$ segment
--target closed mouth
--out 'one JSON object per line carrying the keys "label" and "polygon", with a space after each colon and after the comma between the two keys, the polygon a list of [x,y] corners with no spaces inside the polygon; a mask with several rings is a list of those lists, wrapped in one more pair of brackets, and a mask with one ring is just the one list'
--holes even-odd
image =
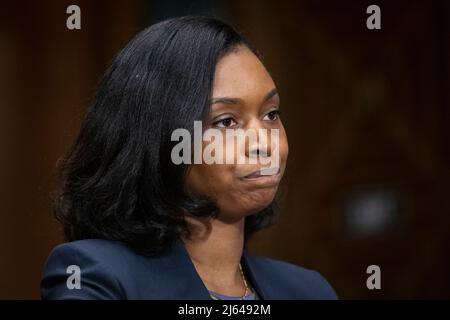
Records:
{"label": "closed mouth", "polygon": [[[280,168],[263,168],[263,169],[258,170],[240,178],[241,181],[252,186],[260,188],[275,187],[280,183],[281,177]],[[266,169],[271,169],[267,171]]]}
{"label": "closed mouth", "polygon": [[279,175],[280,171],[280,168],[278,167],[272,167],[268,168],[263,168],[255,171],[243,177],[243,179],[257,179],[265,177],[275,176]]}

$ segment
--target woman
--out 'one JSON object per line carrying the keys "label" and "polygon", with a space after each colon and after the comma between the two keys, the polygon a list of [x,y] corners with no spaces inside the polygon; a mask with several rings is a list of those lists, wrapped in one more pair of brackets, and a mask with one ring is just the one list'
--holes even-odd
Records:
{"label": "woman", "polygon": [[[247,240],[255,232],[271,224],[276,214],[275,195],[284,172],[288,153],[287,139],[279,114],[279,99],[274,82],[264,67],[256,50],[229,26],[215,19],[200,17],[182,17],[155,24],[137,35],[118,55],[104,76],[94,103],[88,111],[75,144],[60,165],[61,190],[55,202],[55,213],[63,225],[68,242],[55,248],[48,258],[41,284],[42,298],[48,299],[336,299],[335,292],[323,277],[316,272],[284,262],[249,255],[246,249]],[[224,151],[236,156],[240,151],[245,159],[256,158],[256,162],[181,162],[174,159],[174,151],[181,139],[174,139],[174,132],[181,128],[194,136],[195,121],[201,121],[202,130],[214,129],[220,133],[256,130],[278,133],[269,139],[258,138],[257,143],[244,136],[244,143],[229,146],[227,139],[217,145],[213,157]],[[267,172],[259,156],[278,160]],[[178,154],[184,159],[192,159],[189,147]],[[201,139],[200,151],[211,145],[212,140]]]}

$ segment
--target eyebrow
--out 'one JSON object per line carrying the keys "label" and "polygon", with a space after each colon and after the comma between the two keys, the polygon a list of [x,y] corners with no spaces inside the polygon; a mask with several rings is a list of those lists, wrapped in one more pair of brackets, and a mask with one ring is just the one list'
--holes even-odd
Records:
{"label": "eyebrow", "polygon": [[[210,102],[211,106],[213,104],[219,103],[228,104],[238,104],[243,102],[244,101],[240,98],[224,97],[222,97],[211,98]],[[264,96],[263,103],[267,101],[273,97],[274,96],[278,94],[278,92],[276,88],[274,88],[270,91]]]}

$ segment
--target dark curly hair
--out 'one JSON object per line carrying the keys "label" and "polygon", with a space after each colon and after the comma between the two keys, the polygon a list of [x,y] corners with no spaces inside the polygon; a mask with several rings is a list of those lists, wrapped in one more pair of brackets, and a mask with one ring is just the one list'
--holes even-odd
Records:
{"label": "dark curly hair", "polygon": [[[261,59],[261,55],[240,35],[230,26],[214,18],[188,16],[168,20],[152,25],[137,35],[116,57],[104,75],[95,98],[87,112],[76,140],[66,155],[58,161],[58,185],[53,207],[56,218],[63,224],[66,241],[94,238],[122,241],[143,255],[154,255],[162,253],[184,234],[189,235],[187,223],[184,218],[187,212],[197,217],[216,218],[219,210],[211,199],[193,198],[187,195],[184,189],[184,180],[188,166],[173,164],[170,157],[172,147],[171,134],[175,128],[187,128],[192,134],[194,121],[206,119],[209,111],[209,103],[216,64],[221,57],[240,46],[246,46]],[[272,224],[276,215],[277,207],[275,202],[261,212],[247,217],[245,223],[245,244],[252,233]]]}

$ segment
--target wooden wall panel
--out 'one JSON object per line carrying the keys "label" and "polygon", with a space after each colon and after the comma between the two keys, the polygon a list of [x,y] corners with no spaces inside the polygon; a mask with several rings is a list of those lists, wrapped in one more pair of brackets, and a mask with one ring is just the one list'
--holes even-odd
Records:
{"label": "wooden wall panel", "polygon": [[66,9],[72,1],[43,1],[7,2],[1,11],[2,23],[0,34],[0,79],[2,90],[2,103],[0,108],[2,145],[0,168],[1,181],[0,248],[0,298],[39,298],[39,281],[45,260],[52,247],[62,241],[59,227],[53,218],[50,206],[56,162],[73,141],[88,103],[95,92],[96,84],[113,55],[143,26],[141,1],[83,1],[76,1],[81,8],[82,30],[70,32],[66,27]]}

